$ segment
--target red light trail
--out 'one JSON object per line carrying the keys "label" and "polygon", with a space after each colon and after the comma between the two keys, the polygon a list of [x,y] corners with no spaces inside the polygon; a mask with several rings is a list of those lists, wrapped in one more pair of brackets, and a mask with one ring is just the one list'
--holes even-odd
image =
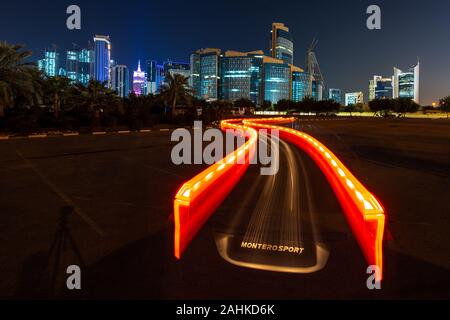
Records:
{"label": "red light trail", "polygon": [[[384,209],[376,198],[324,144],[306,133],[285,127],[274,125],[294,121],[294,118],[265,118],[267,119],[233,120],[222,121],[221,126],[223,130],[234,129],[247,137],[246,143],[221,161],[209,167],[181,187],[175,198],[174,204],[175,226],[175,255],[179,260],[189,244],[204,224],[235,186],[248,168],[250,161],[254,156],[254,152],[258,136],[256,129],[278,130],[281,138],[294,144],[309,155],[322,171],[333,190],[342,208],[354,235],[368,263],[377,266],[379,271],[376,275],[376,280],[381,282],[383,271],[383,240],[385,225],[385,218]],[[237,157],[245,157],[246,162],[236,162]]]}

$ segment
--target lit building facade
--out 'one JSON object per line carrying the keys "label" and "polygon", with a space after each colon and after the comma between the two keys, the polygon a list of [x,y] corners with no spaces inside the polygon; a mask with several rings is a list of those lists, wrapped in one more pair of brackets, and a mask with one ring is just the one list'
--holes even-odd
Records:
{"label": "lit building facade", "polygon": [[89,82],[89,81],[93,79],[94,67],[94,52],[93,50],[85,49],[81,49],[78,53],[78,77],[77,81],[82,84],[86,86]]}
{"label": "lit building facade", "polygon": [[78,78],[78,52],[76,51],[67,51],[66,54],[66,76],[73,82],[77,82]]}
{"label": "lit building facade", "polygon": [[185,63],[168,61],[164,64],[164,74],[166,78],[169,74],[173,76],[176,74],[183,76],[186,78],[190,78],[191,72],[190,70],[191,68],[189,63]]}
{"label": "lit building facade", "polygon": [[94,51],[95,57],[94,72],[94,76],[95,80],[102,82],[106,82],[109,88],[111,85],[110,77],[111,59],[111,42],[109,36],[97,35],[94,38]]}
{"label": "lit building facade", "polygon": [[193,91],[194,96],[198,98],[201,98],[200,93],[200,85],[201,81],[200,76],[200,54],[196,52],[192,54],[191,55],[190,59],[191,71],[191,75],[189,80],[189,84],[191,88]]}
{"label": "lit building facade", "polygon": [[250,99],[252,70],[252,57],[247,56],[247,54],[233,51],[227,51],[224,57],[222,57],[220,62],[221,66],[221,93],[220,97],[225,100],[234,101],[241,99],[241,98]]}
{"label": "lit building facade", "polygon": [[283,63],[283,61],[276,59],[266,57],[263,68],[263,84],[264,100],[272,102],[272,104],[277,104],[279,101],[284,99],[287,100],[291,99],[291,78],[292,80],[291,67],[287,64]]}
{"label": "lit building facade", "polygon": [[309,95],[309,92],[311,92],[310,87],[311,86],[310,81],[310,76],[308,73],[298,70],[293,70],[292,73],[292,89],[291,100],[295,102],[299,102]]}
{"label": "lit building facade", "polygon": [[191,55],[191,68],[193,76],[190,81],[191,86],[194,91],[194,95],[198,98],[208,100],[216,100],[220,98],[220,66],[221,50],[219,49],[208,48],[198,50]]}
{"label": "lit building facade", "polygon": [[355,92],[351,93],[346,93],[345,96],[345,106],[360,104],[364,103],[364,97],[363,92]]}
{"label": "lit building facade", "polygon": [[411,67],[407,72],[404,72],[398,68],[394,68],[393,85],[393,98],[408,98],[414,101],[419,104],[420,102],[420,85],[419,87],[420,79],[420,66],[419,61],[415,66]]}
{"label": "lit building facade", "polygon": [[250,84],[250,99],[253,103],[257,105],[261,105],[263,101],[262,90],[263,78],[263,74],[264,51],[255,51],[248,53],[248,56],[251,57],[251,62],[250,73],[251,77]]}
{"label": "lit building facade", "polygon": [[274,104],[283,99],[302,99],[309,91],[309,78],[302,69],[286,63],[281,59],[265,56],[263,51],[241,52],[229,50],[222,54],[220,49],[201,49],[191,54],[191,70],[190,85],[194,91],[194,95],[198,98],[209,100],[222,99],[230,101],[235,101],[243,98],[248,99],[257,105],[261,105],[263,101],[267,100]]}
{"label": "lit building facade", "polygon": [[329,94],[328,98],[331,100],[332,100],[337,103],[342,104],[342,91],[339,89],[334,88],[330,88],[329,90]]}
{"label": "lit building facade", "polygon": [[393,98],[393,92],[392,79],[390,78],[384,78],[381,76],[374,76],[372,80],[370,80],[369,87],[369,101],[371,101],[375,99],[380,99]]}
{"label": "lit building facade", "polygon": [[130,91],[130,78],[129,69],[124,65],[116,65],[112,67],[111,76],[111,87],[115,92],[116,90],[117,95],[123,98],[128,96]]}
{"label": "lit building facade", "polygon": [[387,79],[382,79],[378,81],[377,81],[375,89],[375,99],[386,99],[393,98],[393,90],[392,79],[386,78]]}
{"label": "lit building facade", "polygon": [[287,64],[293,64],[294,51],[293,40],[288,28],[282,23],[273,23],[271,33],[271,47],[270,49],[272,57],[278,59],[283,60]]}
{"label": "lit building facade", "polygon": [[59,61],[59,53],[55,51],[45,51],[44,54],[44,58],[40,60],[38,60],[38,69],[42,71],[46,76],[54,77],[59,75],[59,68],[60,70]]}
{"label": "lit building facade", "polygon": [[147,83],[147,88],[148,94],[155,94],[157,93],[159,88],[158,89],[156,78],[157,80],[157,62],[153,60],[148,60],[147,63],[146,67]]}
{"label": "lit building facade", "polygon": [[133,91],[137,96],[144,95],[147,93],[147,77],[145,72],[141,70],[140,60],[138,63],[138,68],[137,70],[133,72]]}
{"label": "lit building facade", "polygon": [[71,50],[66,52],[66,61],[65,65],[64,76],[68,77],[72,82],[80,83],[86,86],[92,78],[93,74],[93,50],[83,49],[81,50]]}

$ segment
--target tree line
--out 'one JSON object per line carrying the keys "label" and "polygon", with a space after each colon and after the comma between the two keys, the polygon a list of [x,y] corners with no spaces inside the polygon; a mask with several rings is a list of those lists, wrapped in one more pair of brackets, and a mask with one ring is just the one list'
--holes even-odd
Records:
{"label": "tree line", "polygon": [[[188,85],[188,78],[178,75],[168,75],[159,93],[155,95],[137,96],[132,93],[127,98],[121,98],[103,83],[92,79],[87,85],[75,83],[66,77],[48,77],[38,70],[34,63],[28,62],[32,53],[19,45],[11,45],[5,42],[0,42],[0,130],[16,132],[35,132],[41,130],[72,130],[125,127],[132,129],[138,129],[164,123],[178,125],[191,123],[195,120],[201,120],[208,124],[233,115],[238,109],[240,113],[251,115],[254,110],[263,110],[284,111],[288,113],[302,113],[331,114],[341,111],[357,112],[363,110],[363,105],[356,105],[345,107],[331,100],[318,101],[306,96],[302,101],[280,100],[275,106],[269,101],[263,101],[259,107],[248,99],[240,99],[234,102],[222,100],[208,101],[196,99]],[[368,108],[375,113],[386,116],[393,112],[403,115],[409,112],[416,112],[421,107],[408,98],[374,100],[368,103]],[[450,96],[440,100],[440,110],[450,113]]]}

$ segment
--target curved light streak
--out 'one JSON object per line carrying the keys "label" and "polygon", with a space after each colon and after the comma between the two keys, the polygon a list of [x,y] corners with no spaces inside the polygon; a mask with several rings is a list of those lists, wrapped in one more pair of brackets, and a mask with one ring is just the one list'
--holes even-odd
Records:
{"label": "curved light streak", "polygon": [[[212,165],[189,181],[183,184],[175,196],[174,207],[174,220],[175,224],[174,241],[174,253],[176,258],[180,259],[189,244],[208,219],[238,182],[247,169],[254,156],[258,135],[256,130],[241,124],[242,120],[235,119],[222,121],[221,126],[222,130],[233,129],[235,133],[246,136],[247,140],[243,145],[220,161],[216,164]],[[246,161],[237,161],[242,159]]]}
{"label": "curved light streak", "polygon": [[[243,120],[244,125],[255,128],[266,129],[279,130],[280,134],[280,138],[290,141],[308,153],[324,174],[331,186],[343,210],[361,249],[366,259],[369,264],[378,266],[379,271],[376,275],[376,280],[381,282],[383,275],[383,240],[385,224],[385,217],[384,210],[380,203],[338,158],[335,154],[319,141],[313,137],[300,131],[285,127],[273,125],[273,123],[280,123],[280,118],[268,118],[262,119]],[[281,122],[294,121],[294,118],[286,118]]]}

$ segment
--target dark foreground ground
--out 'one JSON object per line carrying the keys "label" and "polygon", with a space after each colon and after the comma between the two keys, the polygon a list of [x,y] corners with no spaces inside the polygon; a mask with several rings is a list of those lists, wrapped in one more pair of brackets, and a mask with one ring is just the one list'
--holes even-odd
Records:
{"label": "dark foreground ground", "polygon": [[[351,119],[327,121],[301,121],[301,128],[316,136],[331,148],[366,186],[379,197],[387,210],[389,239],[385,246],[386,275],[382,290],[373,293],[367,290],[364,260],[352,236],[329,240],[332,251],[327,267],[322,271],[309,275],[274,273],[241,268],[228,264],[217,253],[213,235],[241,201],[242,191],[254,181],[256,171],[251,169],[213,218],[194,241],[181,263],[172,258],[172,231],[169,217],[172,210],[172,199],[179,186],[203,168],[196,166],[173,166],[170,160],[171,147],[170,133],[160,133],[50,138],[41,140],[20,140],[0,141],[0,298],[145,298],[168,299],[172,298],[299,299],[410,298],[450,298],[450,187],[450,122],[441,120],[401,120]],[[75,294],[64,291],[65,267],[71,264],[83,265],[83,290]],[[75,242],[66,241],[66,249],[49,251],[55,241],[62,239],[60,217],[68,205],[75,208],[69,219],[66,235]],[[321,191],[327,189],[320,174],[311,165],[309,172],[319,204]],[[51,288],[53,278],[56,289],[53,295]]]}

